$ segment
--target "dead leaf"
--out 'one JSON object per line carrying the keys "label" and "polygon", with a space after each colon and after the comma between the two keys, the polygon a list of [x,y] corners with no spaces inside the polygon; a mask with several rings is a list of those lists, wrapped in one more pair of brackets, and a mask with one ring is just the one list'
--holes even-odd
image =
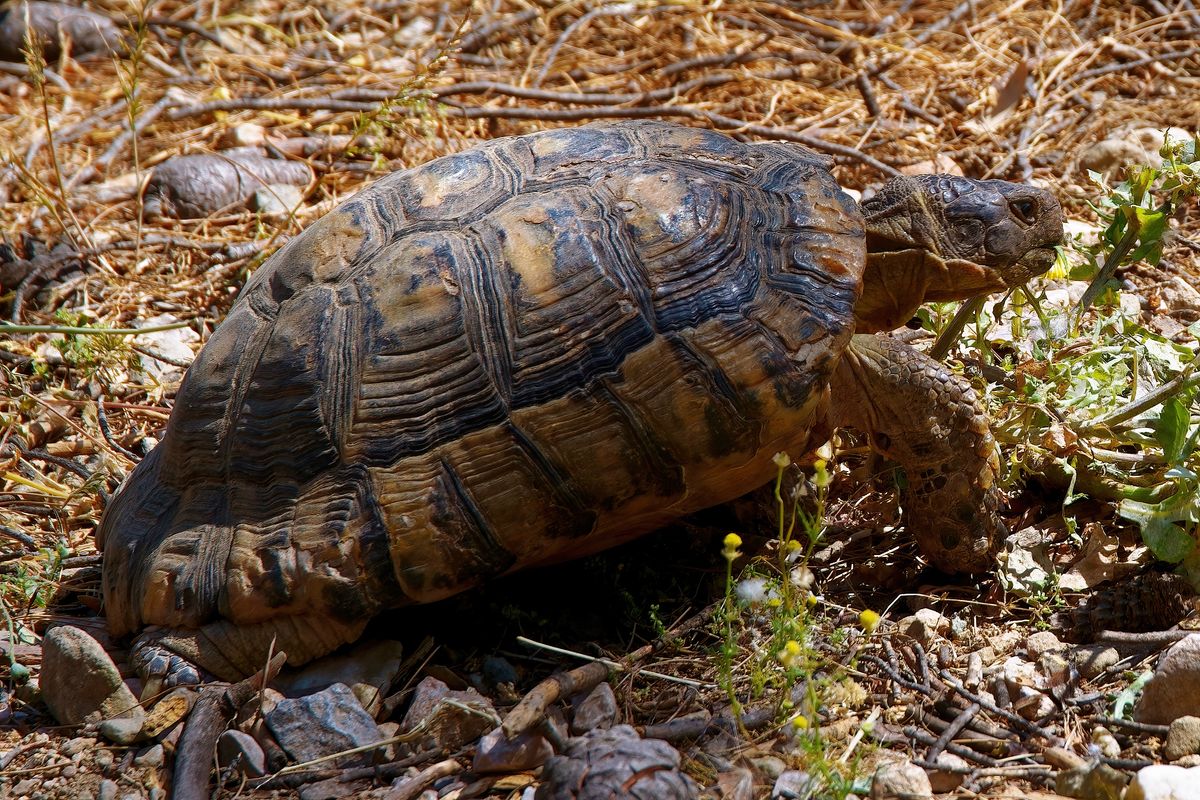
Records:
{"label": "dead leaf", "polygon": [[1119,549],[1118,537],[1107,533],[1099,523],[1093,522],[1087,524],[1084,529],[1085,540],[1082,557],[1065,573],[1060,578],[1060,586],[1065,590],[1080,591],[1114,578],[1117,573],[1117,556]]}
{"label": "dead leaf", "polygon": [[1025,86],[1029,73],[1029,66],[1027,61],[1023,59],[1017,63],[1004,82],[997,90],[997,99],[991,114],[997,115],[1016,105],[1026,93]]}

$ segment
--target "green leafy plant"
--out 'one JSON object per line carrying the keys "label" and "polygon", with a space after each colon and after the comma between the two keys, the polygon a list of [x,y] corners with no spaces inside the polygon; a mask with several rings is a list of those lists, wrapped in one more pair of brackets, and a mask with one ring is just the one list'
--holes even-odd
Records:
{"label": "green leafy plant", "polygon": [[85,378],[96,378],[106,384],[112,383],[120,379],[122,372],[135,368],[137,359],[136,353],[130,348],[127,337],[101,328],[94,328],[89,325],[85,316],[60,309],[55,315],[57,320],[62,323],[64,329],[82,331],[65,333],[62,338],[52,339],[50,344],[58,350],[67,366],[81,372]]}
{"label": "green leafy plant", "polygon": [[[1197,325],[1190,329],[1191,340],[1181,344],[1141,326],[1136,312],[1121,308],[1118,285],[1112,279],[1117,270],[1140,261],[1159,264],[1174,215],[1200,193],[1200,142],[1175,140],[1164,143],[1160,165],[1131,167],[1123,180],[1112,187],[1094,172],[1091,176],[1102,196],[1091,204],[1103,227],[1093,242],[1071,244],[1076,255],[1070,278],[1092,281],[1080,300],[1047,302],[1048,291],[1026,290],[1028,306],[1007,309],[1012,326],[1010,342],[993,341],[1000,326],[982,325],[984,345],[973,342],[984,361],[1004,369],[992,371],[986,391],[996,435],[1011,456],[1011,480],[1034,474],[1065,487],[1064,514],[1069,530],[1075,529],[1068,507],[1083,495],[1116,503],[1119,516],[1137,526],[1147,547],[1161,560],[1175,564],[1200,587],[1200,555],[1197,551],[1200,516],[1200,425]],[[1034,333],[1032,345],[1022,345],[1023,333]]]}

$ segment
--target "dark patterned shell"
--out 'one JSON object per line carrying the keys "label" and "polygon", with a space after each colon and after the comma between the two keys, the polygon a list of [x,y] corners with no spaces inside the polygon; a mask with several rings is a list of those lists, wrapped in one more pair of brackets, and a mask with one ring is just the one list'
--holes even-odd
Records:
{"label": "dark patterned shell", "polygon": [[787,143],[745,144],[716,133],[661,123],[644,122],[580,127],[500,140],[382,179],[323,218],[258,269],[193,365],[180,388],[164,440],[136,469],[101,523],[106,607],[114,633],[127,633],[148,624],[195,628],[216,619],[243,626],[296,615],[353,627],[383,607],[443,598],[494,575],[603,550],[689,512],[734,498],[771,478],[773,453],[802,448],[823,400],[830,371],[849,341],[864,259],[862,217],[813,152]]}

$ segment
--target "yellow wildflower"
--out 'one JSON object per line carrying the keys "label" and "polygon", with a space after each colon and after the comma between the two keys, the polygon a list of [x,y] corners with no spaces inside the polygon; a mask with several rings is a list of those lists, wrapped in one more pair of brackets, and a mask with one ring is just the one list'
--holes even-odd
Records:
{"label": "yellow wildflower", "polygon": [[742,554],[737,549],[742,543],[741,537],[735,533],[729,533],[724,537],[722,553],[728,561],[733,561]]}

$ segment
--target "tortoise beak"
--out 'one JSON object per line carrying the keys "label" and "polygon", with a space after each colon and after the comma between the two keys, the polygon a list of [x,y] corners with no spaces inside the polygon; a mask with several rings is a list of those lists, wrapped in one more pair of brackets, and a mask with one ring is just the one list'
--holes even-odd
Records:
{"label": "tortoise beak", "polygon": [[1002,276],[1007,287],[1011,288],[1025,283],[1034,278],[1047,272],[1053,265],[1057,257],[1057,245],[1033,248],[1026,252],[1010,269],[1005,271]]}

